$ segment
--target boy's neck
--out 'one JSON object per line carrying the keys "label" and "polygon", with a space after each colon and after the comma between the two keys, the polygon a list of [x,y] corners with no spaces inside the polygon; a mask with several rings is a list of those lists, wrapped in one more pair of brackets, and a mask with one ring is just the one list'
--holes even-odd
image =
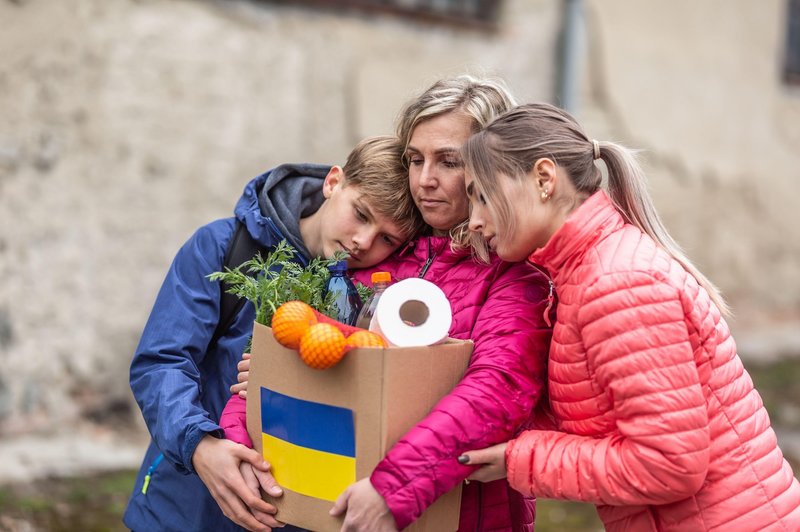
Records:
{"label": "boy's neck", "polygon": [[312,214],[299,220],[299,225],[300,235],[304,244],[309,252],[311,258],[322,256],[323,252],[321,242],[321,224],[325,205],[324,204]]}

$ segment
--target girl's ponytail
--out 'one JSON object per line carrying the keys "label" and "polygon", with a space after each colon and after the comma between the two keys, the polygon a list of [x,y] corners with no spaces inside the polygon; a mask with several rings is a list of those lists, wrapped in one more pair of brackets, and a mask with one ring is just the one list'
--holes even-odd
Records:
{"label": "girl's ponytail", "polygon": [[712,300],[724,315],[729,316],[731,312],[719,289],[697,269],[670,235],[657,212],[647,189],[645,176],[633,153],[625,147],[609,142],[592,141],[595,157],[603,160],[608,170],[608,182],[607,186],[610,198],[629,223],[636,226],[650,237],[685,268],[709,294]]}
{"label": "girl's ponytail", "polygon": [[[609,197],[623,217],[650,237],[686,269],[709,294],[712,300],[724,315],[730,315],[730,311],[719,290],[696,268],[669,234],[659,216],[648,192],[645,176],[633,153],[625,147],[609,142],[599,142],[588,138],[579,123],[566,111],[545,103],[533,103],[519,106],[503,114],[469,139],[462,150],[467,172],[475,179],[494,210],[495,224],[513,229],[513,219],[507,200],[495,176],[502,175],[521,183],[540,158],[549,158],[567,173],[579,196],[585,199],[603,187],[603,176],[595,161],[602,158],[608,171],[607,189]],[[572,209],[578,205],[570,199]]]}

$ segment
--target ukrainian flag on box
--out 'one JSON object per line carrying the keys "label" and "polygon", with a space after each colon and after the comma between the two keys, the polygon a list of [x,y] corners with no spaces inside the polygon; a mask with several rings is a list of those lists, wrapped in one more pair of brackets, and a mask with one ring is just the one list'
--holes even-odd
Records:
{"label": "ukrainian flag on box", "polygon": [[297,493],[333,502],[346,487],[355,481],[355,435],[353,410],[295,398],[261,387],[261,416],[263,455],[272,465],[273,476],[280,485]]}

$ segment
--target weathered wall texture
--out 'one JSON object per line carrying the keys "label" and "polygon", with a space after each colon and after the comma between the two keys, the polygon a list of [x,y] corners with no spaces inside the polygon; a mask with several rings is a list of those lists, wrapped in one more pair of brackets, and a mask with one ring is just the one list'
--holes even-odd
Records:
{"label": "weathered wall texture", "polygon": [[[287,161],[340,162],[355,142],[365,135],[389,132],[400,104],[439,76],[467,71],[503,76],[522,100],[554,100],[561,3],[555,0],[507,0],[499,34],[489,35],[420,25],[396,19],[337,14],[240,0],[0,0],[0,293],[0,448],[24,454],[23,438],[57,434],[64,450],[92,430],[92,438],[143,434],[126,380],[130,357],[167,266],[178,247],[200,223],[228,215],[246,180],[272,166]],[[784,28],[783,1],[698,3],[683,0],[659,7],[617,0],[587,1],[587,49],[580,114],[595,137],[617,139],[642,148],[662,213],[679,241],[729,296],[739,317],[735,327],[754,331],[800,318],[800,279],[792,259],[799,256],[795,201],[800,163],[800,95],[781,86],[778,74]]]}
{"label": "weathered wall texture", "polygon": [[800,87],[787,87],[781,80],[787,26],[785,1],[777,0],[755,2],[719,0],[699,3],[688,0],[664,3],[628,2],[621,0],[595,0],[588,2],[588,40],[586,98],[591,104],[592,126],[625,143],[643,149],[658,207],[677,240],[683,245],[705,273],[723,289],[737,316],[734,325],[741,330],[796,326],[800,311],[800,236],[796,200],[800,185]]}

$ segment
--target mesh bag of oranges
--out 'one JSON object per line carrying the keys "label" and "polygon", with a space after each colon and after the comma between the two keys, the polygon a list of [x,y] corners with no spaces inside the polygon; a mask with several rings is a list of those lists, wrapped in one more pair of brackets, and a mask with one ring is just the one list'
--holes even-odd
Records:
{"label": "mesh bag of oranges", "polygon": [[283,304],[275,311],[271,325],[275,341],[288,348],[297,350],[301,359],[309,366],[316,369],[327,369],[339,362],[349,350],[359,347],[387,347],[388,343],[381,335],[367,330],[343,324],[317,311],[302,301],[290,301]]}

